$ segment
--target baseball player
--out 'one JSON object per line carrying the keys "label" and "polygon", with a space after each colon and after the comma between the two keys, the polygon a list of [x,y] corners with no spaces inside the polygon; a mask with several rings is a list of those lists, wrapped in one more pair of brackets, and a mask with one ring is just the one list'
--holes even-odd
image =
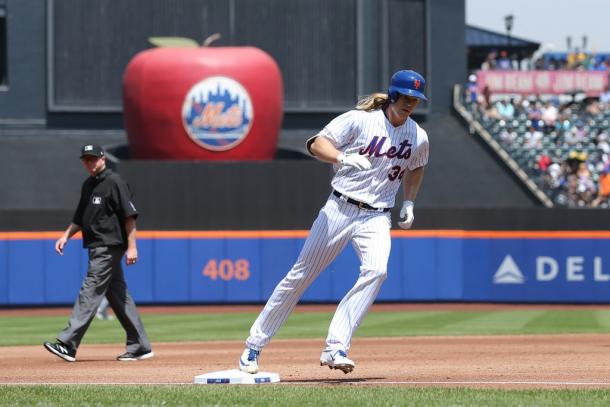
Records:
{"label": "baseball player", "polygon": [[332,120],[321,132],[307,141],[307,147],[310,153],[322,161],[334,164],[336,173],[331,183],[333,190],[314,223],[297,261],[283,280],[279,283],[252,327],[239,363],[240,370],[249,373],[259,372],[258,361],[260,353],[288,317],[306,289],[351,240],[361,263],[359,276],[354,286],[341,301],[331,322],[326,340],[326,346],[320,357],[320,365],[350,373],[355,367],[355,363],[347,357],[353,335],[375,299],[386,276],[391,243],[390,232],[391,225],[390,212],[402,181],[404,199],[398,224],[401,228],[410,229],[414,219],[414,202],[423,179],[424,167],[428,161],[428,135],[410,116],[420,100],[424,100],[425,79],[418,73],[410,70],[402,70],[394,73],[387,93],[374,93],[360,100],[355,109],[345,113]]}

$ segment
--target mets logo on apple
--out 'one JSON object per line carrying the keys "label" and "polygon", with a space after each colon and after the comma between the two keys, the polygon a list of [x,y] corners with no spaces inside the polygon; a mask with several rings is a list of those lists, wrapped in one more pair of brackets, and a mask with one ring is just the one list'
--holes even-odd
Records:
{"label": "mets logo on apple", "polygon": [[199,145],[209,150],[220,151],[232,149],[246,138],[250,130],[254,115],[251,98],[246,89],[238,82],[230,78],[222,76],[213,76],[197,83],[190,89],[185,98],[182,109],[182,120],[187,134]]}

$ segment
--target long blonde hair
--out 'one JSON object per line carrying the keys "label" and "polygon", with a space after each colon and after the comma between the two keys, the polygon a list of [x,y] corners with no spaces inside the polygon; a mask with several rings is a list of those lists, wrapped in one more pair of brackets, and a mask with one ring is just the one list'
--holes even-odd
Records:
{"label": "long blonde hair", "polygon": [[379,109],[385,106],[389,102],[389,98],[388,94],[384,93],[373,93],[368,95],[361,98],[358,102],[356,106],[356,110],[370,111]]}

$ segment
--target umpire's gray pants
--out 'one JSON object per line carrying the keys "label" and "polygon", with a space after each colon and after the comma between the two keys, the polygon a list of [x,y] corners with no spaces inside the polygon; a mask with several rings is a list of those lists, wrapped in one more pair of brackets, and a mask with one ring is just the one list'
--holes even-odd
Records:
{"label": "umpire's gray pants", "polygon": [[57,339],[76,350],[80,343],[96,313],[98,307],[105,295],[117,318],[125,330],[127,336],[126,343],[128,352],[151,351],[151,346],[134,302],[128,291],[123,272],[121,261],[125,251],[122,247],[109,246],[89,248],[89,261],[87,275],[83,282],[70,319],[67,327],[58,335]]}

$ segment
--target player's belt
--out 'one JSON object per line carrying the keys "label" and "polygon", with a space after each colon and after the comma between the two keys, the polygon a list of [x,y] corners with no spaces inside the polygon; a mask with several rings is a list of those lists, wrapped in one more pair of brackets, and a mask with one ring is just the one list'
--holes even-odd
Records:
{"label": "player's belt", "polygon": [[363,202],[358,201],[348,197],[335,190],[333,190],[333,195],[334,195],[340,199],[354,205],[358,206],[358,208],[363,209],[380,212],[387,212],[391,210],[391,208],[376,208],[369,205]]}

